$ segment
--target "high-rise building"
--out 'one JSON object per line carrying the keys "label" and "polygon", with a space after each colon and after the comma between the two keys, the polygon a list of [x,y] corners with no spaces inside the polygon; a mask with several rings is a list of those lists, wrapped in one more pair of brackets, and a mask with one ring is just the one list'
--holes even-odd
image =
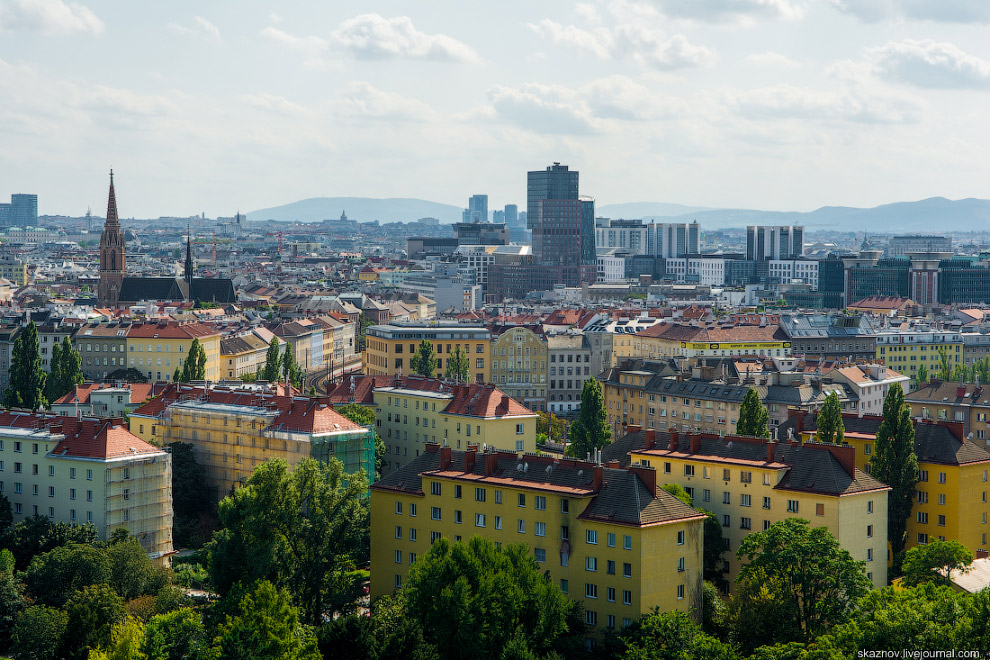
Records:
{"label": "high-rise building", "polygon": [[13,194],[11,197],[10,224],[13,226],[36,226],[38,221],[38,196],[35,194]]}
{"label": "high-rise building", "polygon": [[752,261],[762,261],[790,259],[802,256],[803,252],[803,234],[804,228],[800,226],[747,226],[747,246],[746,259]]}
{"label": "high-rise building", "polygon": [[532,171],[528,173],[528,223],[533,232],[533,250],[537,264],[563,267],[592,266],[596,265],[594,214],[594,202],[592,198],[579,196],[579,172],[569,170],[568,166],[555,163],[544,171]]}
{"label": "high-rise building", "polygon": [[555,162],[552,166],[548,166],[545,171],[532,171],[528,172],[527,191],[527,227],[532,230],[536,230],[540,220],[540,201],[546,199],[578,199],[579,175],[578,171],[570,171],[568,166]]}
{"label": "high-rise building", "polygon": [[518,206],[514,204],[507,204],[504,208],[504,220],[507,226],[511,228],[516,226],[519,222]]}
{"label": "high-rise building", "polygon": [[488,195],[476,194],[469,197],[469,205],[462,215],[463,222],[480,223],[484,223],[488,222]]}

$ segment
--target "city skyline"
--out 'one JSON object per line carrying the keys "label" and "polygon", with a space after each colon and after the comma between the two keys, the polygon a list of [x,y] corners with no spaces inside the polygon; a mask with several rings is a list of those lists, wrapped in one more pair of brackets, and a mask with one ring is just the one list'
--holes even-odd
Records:
{"label": "city skyline", "polygon": [[985,197],[986,165],[978,149],[990,136],[979,116],[990,82],[990,48],[983,38],[990,9],[974,2],[878,2],[775,0],[680,2],[503,3],[470,17],[452,3],[438,3],[429,11],[396,3],[293,6],[290,12],[255,3],[206,8],[182,2],[136,12],[100,1],[10,0],[0,3],[0,90],[10,101],[0,125],[0,197],[22,192],[38,193],[42,214],[81,214],[100,207],[105,173],[112,166],[125,184],[128,217],[226,215],[318,196],[414,197],[461,205],[477,191],[488,195],[491,209],[525,202],[525,172],[558,160],[580,170],[598,205],[645,200],[717,207],[809,210],[825,205],[866,206],[931,197]]}

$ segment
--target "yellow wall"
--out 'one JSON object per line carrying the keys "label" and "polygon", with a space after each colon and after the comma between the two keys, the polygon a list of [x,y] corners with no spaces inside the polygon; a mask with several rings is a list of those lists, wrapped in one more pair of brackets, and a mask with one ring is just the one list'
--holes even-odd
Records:
{"label": "yellow wall", "polygon": [[[433,531],[454,542],[479,535],[499,543],[522,543],[545,551],[545,561],[540,563],[556,584],[566,588],[568,596],[582,603],[587,611],[596,613],[596,628],[607,628],[610,614],[616,627],[635,620],[657,605],[662,611],[677,610],[688,612],[701,608],[700,591],[702,579],[702,520],[697,519],[643,527],[605,524],[578,519],[590,500],[589,496],[565,498],[554,492],[500,485],[497,489],[480,481],[461,481],[461,499],[454,497],[457,480],[423,477],[423,496],[372,489],[371,590],[373,597],[392,593],[397,583],[404,585],[411,561],[428,553]],[[565,567],[561,562],[562,527],[566,527],[571,550]],[[536,510],[536,496],[546,497],[546,510]],[[586,561],[590,557],[597,559],[597,571],[588,571]],[[476,501],[475,488],[485,488],[485,502]],[[588,529],[597,533],[597,544],[586,543]],[[597,598],[586,597],[589,583],[597,588]],[[432,495],[432,482],[440,481],[441,495]],[[545,523],[545,536],[536,536],[537,522]],[[432,507],[440,507],[441,520],[432,520]],[[478,513],[485,514],[485,527],[475,525]],[[685,559],[685,571],[677,571],[680,556]],[[679,531],[685,532],[683,545],[677,545]],[[678,598],[678,585],[684,585],[684,598]],[[623,577],[625,564],[629,565],[631,577]],[[615,590],[614,602],[609,602],[609,587]],[[567,499],[568,513],[563,513],[561,501]],[[416,541],[410,540],[410,529],[416,529]],[[609,574],[609,561],[614,561],[614,574]],[[519,506],[519,495],[525,496],[525,506]],[[614,547],[609,546],[609,534],[614,534]],[[501,517],[501,529],[496,529],[496,517]],[[411,504],[416,506],[416,516],[411,516]],[[461,511],[461,523],[456,522],[456,512]],[[396,502],[402,503],[401,513],[397,513]],[[524,532],[519,532],[519,521],[524,523]],[[624,604],[627,591],[630,604]]]}
{"label": "yellow wall", "polygon": [[603,388],[606,402],[607,420],[614,430],[621,430],[621,425],[638,425],[645,429],[665,430],[676,423],[678,429],[690,428],[704,432],[730,434],[735,432],[739,403],[713,401],[695,397],[664,395],[647,392],[643,389],[652,376],[638,373],[621,373],[619,383],[603,382]]}
{"label": "yellow wall", "polygon": [[491,344],[491,382],[498,386],[502,391],[533,410],[546,410],[548,391],[548,350],[546,341],[530,329],[517,327],[502,333]]}
{"label": "yellow wall", "polygon": [[928,343],[906,344],[886,344],[878,342],[876,346],[876,357],[884,364],[909,377],[914,378],[920,365],[925,365],[929,376],[936,374],[940,364],[940,351],[945,350],[952,368],[963,363],[963,342],[959,341],[933,344]]}
{"label": "yellow wall", "polygon": [[[363,372],[372,375],[394,375],[401,370],[402,374],[408,375],[413,373],[409,361],[416,353],[421,340],[390,339],[366,335],[366,348],[363,355]],[[460,339],[447,341],[449,340],[430,340],[434,347],[438,361],[438,366],[434,375],[439,376],[445,373],[447,360],[456,347],[460,346],[467,356],[469,365],[469,377],[470,381],[490,382],[489,355],[489,340]]]}
{"label": "yellow wall", "polygon": [[[688,459],[633,452],[629,455],[633,462],[643,462],[657,469],[658,485],[677,483],[693,494],[694,505],[713,512],[723,524],[723,537],[729,539],[729,547],[722,557],[730,566],[726,578],[733,582],[742,564],[735,554],[742,540],[751,533],[761,531],[769,525],[789,517],[798,517],[810,520],[812,527],[826,526],[855,560],[868,561],[867,570],[875,586],[885,586],[887,578],[886,555],[887,491],[875,491],[838,497],[774,489],[787,470],[750,466],[745,468],[699,457]],[[788,511],[791,501],[798,503],[796,511]],[[749,529],[743,528],[743,518],[749,518]],[[685,466],[691,466],[694,475],[686,474]],[[868,537],[868,525],[873,525],[873,535]],[[743,473],[749,473],[749,482],[743,482]],[[872,513],[867,514],[869,501],[873,502]],[[769,508],[764,508],[764,498],[769,498]],[[823,505],[822,515],[818,515],[818,504]],[[725,470],[729,471],[729,480],[724,480]],[[747,494],[750,500],[748,506],[743,499]],[[724,524],[725,516],[729,516],[728,525]],[[873,560],[868,559],[871,548]]]}
{"label": "yellow wall", "polygon": [[[176,339],[172,338],[142,338],[126,337],[127,353],[127,366],[135,368],[153,380],[171,381],[175,368],[182,366],[192,344],[193,338]],[[218,381],[221,375],[220,333],[197,338],[206,355],[206,380]]]}
{"label": "yellow wall", "polygon": [[[385,471],[393,471],[413,460],[423,451],[425,442],[445,444],[457,449],[466,449],[468,444],[483,445],[515,452],[536,452],[536,414],[485,418],[474,416],[444,414],[443,410],[451,400],[451,396],[407,389],[381,388],[374,391],[377,429],[388,449]],[[522,432],[518,433],[518,425],[522,425]]]}

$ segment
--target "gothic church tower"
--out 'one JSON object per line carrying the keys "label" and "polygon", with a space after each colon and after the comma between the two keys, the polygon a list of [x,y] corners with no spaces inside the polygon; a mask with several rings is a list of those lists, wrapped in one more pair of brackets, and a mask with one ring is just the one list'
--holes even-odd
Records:
{"label": "gothic church tower", "polygon": [[113,173],[111,169],[110,176],[110,184],[107,216],[100,242],[100,260],[98,294],[98,305],[113,307],[117,304],[125,270],[125,239],[119,223],[113,180]]}

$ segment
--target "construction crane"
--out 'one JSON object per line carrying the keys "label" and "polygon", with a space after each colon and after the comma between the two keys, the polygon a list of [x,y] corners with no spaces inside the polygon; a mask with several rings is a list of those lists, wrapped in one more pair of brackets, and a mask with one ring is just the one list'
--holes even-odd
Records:
{"label": "construction crane", "polygon": [[269,236],[277,236],[278,240],[278,252],[280,259],[282,256],[282,249],[283,231],[279,230],[281,231],[275,232],[269,232],[264,235]]}
{"label": "construction crane", "polygon": [[[216,236],[216,232],[214,230],[211,240],[191,240],[190,243],[194,245],[201,244],[208,245],[212,245],[212,261],[214,269],[216,269],[217,263],[217,246],[218,240]],[[229,243],[231,239],[220,239],[220,243]]]}

